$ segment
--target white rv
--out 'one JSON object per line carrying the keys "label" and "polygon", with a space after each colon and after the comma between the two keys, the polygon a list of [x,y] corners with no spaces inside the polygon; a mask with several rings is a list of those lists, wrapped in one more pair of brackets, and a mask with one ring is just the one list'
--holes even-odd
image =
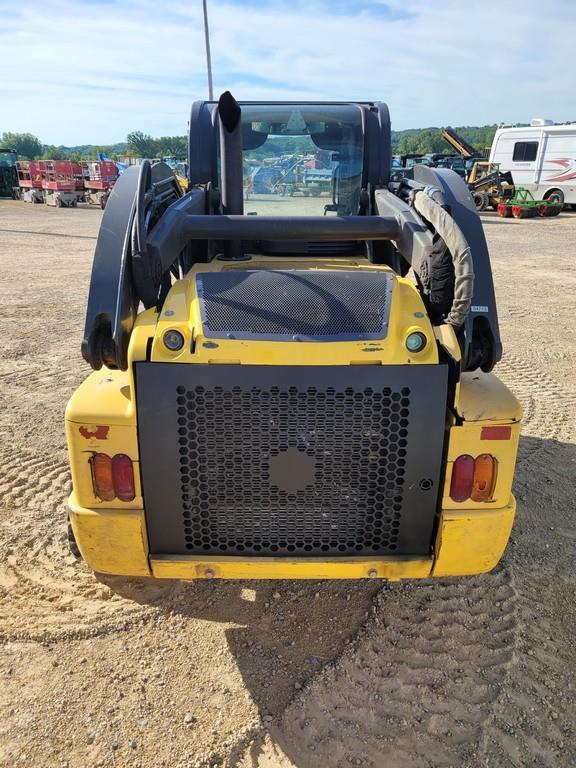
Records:
{"label": "white rv", "polygon": [[554,124],[550,121],[535,118],[529,127],[502,127],[497,130],[491,148],[489,161],[499,163],[501,172],[510,171],[515,185],[526,188],[538,199],[554,199],[561,203],[576,204],[576,124]]}

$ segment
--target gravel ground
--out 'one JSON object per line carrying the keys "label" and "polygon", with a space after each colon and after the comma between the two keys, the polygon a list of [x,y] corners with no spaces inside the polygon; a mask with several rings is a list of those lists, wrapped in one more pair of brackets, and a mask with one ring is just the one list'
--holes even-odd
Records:
{"label": "gravel ground", "polygon": [[574,269],[575,213],[552,219],[513,221],[482,215],[492,256],[505,356],[497,371],[523,402],[525,417],[515,489],[519,504],[514,533],[502,564],[492,573],[481,577],[380,585],[372,582],[209,582],[186,584],[109,579],[103,582],[69,556],[65,543],[65,500],[70,488],[63,427],[64,404],[87,372],[79,352],[91,260],[102,212],[95,208],[57,209],[0,200],[0,436],[0,766],[35,768],[186,768],[216,766],[251,768],[312,768],[356,766],[383,768],[511,767],[570,768],[576,764],[574,689],[574,606],[576,341],[573,331],[576,288]]}

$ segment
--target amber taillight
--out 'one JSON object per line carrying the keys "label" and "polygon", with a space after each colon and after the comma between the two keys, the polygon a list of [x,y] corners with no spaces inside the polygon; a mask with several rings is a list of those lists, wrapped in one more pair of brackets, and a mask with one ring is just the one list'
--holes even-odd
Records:
{"label": "amber taillight", "polygon": [[108,455],[101,453],[97,453],[92,456],[91,460],[92,478],[95,495],[103,501],[111,501],[116,497],[114,486],[112,472],[112,460]]}
{"label": "amber taillight", "polygon": [[491,500],[495,484],[497,463],[495,458],[489,454],[482,454],[475,458],[474,469],[473,485],[470,497],[473,501],[480,502],[486,502]]}

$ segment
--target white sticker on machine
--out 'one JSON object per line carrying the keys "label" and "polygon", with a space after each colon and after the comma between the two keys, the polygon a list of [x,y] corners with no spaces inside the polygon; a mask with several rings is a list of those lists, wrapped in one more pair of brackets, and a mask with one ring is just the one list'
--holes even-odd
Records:
{"label": "white sticker on machine", "polygon": [[486,306],[472,306],[471,309],[472,312],[488,312],[488,307]]}

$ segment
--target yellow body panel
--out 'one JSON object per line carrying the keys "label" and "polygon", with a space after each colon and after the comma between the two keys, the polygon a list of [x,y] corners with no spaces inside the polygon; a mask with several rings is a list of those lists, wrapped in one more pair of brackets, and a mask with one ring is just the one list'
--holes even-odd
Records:
{"label": "yellow body panel", "polygon": [[[458,425],[452,425],[449,432],[447,460],[444,490],[442,504],[443,509],[474,509],[501,508],[507,505],[510,501],[520,430],[522,411],[519,402],[503,383],[493,374],[475,372],[462,374],[455,407],[457,412],[464,421]],[[459,503],[452,500],[449,495],[454,460],[460,455],[467,454],[475,457],[485,453],[491,454],[498,462],[497,476],[492,500],[479,506],[470,500]],[[510,426],[511,436],[509,440],[494,440],[482,438],[482,428],[486,426],[506,426]]]}
{"label": "yellow body panel", "polygon": [[413,579],[435,576],[471,575],[488,571],[498,563],[509,537],[515,513],[514,497],[504,509],[454,511],[442,510],[434,557],[413,557],[303,559],[271,558],[153,556],[149,559],[144,510],[108,509],[96,510],[79,507],[73,494],[69,503],[74,534],[83,557],[91,568],[99,573],[187,580],[210,578],[241,579],[342,579],[379,578],[388,580]]}
{"label": "yellow body panel", "polygon": [[97,453],[104,453],[111,457],[119,453],[128,455],[132,460],[137,494],[131,502],[124,502],[123,508],[140,510],[143,505],[140,477],[135,404],[131,394],[134,390],[128,372],[103,369],[91,374],[74,393],[66,408],[66,430],[73,486],[76,502],[82,506],[97,509],[115,509],[118,504],[117,500],[103,501],[94,495],[90,459]]}
{"label": "yellow body panel", "polygon": [[441,514],[441,523],[437,540],[437,551],[432,573],[433,576],[454,576],[484,573],[489,571],[497,565],[504,551],[512,529],[516,507],[515,498],[511,496],[508,505],[502,509],[458,511],[452,510],[443,510]]}
{"label": "yellow body panel", "polygon": [[144,513],[142,509],[87,509],[79,506],[73,493],[69,501],[70,519],[77,544],[84,559],[93,570],[99,573],[133,576],[149,576],[148,547]]}
{"label": "yellow body panel", "polygon": [[456,404],[456,408],[460,416],[467,422],[483,422],[488,421],[493,424],[519,423],[522,417],[522,410],[518,401],[506,385],[493,374],[476,371],[461,374],[460,395]]}
{"label": "yellow body panel", "polygon": [[66,421],[78,423],[97,424],[103,420],[106,425],[136,426],[136,418],[135,405],[132,395],[133,389],[128,371],[111,370],[104,368],[91,374],[75,392],[68,403],[65,416]]}
{"label": "yellow body panel", "polygon": [[393,557],[376,560],[368,558],[340,558],[328,560],[317,559],[257,558],[250,559],[234,557],[225,558],[207,557],[200,560],[194,557],[168,556],[153,556],[151,560],[151,571],[156,578],[189,579],[214,578],[239,579],[341,579],[382,578],[393,581],[408,578],[426,578],[430,573],[433,562],[432,558],[419,558]]}
{"label": "yellow body panel", "polygon": [[[384,578],[390,580],[479,573],[491,569],[500,559],[510,533],[516,507],[511,490],[522,410],[514,397],[493,374],[465,373],[456,388],[454,410],[447,413],[447,462],[436,540],[429,557],[406,557],[309,559],[173,556],[149,556],[140,478],[133,363],[148,359],[158,362],[261,365],[433,365],[439,362],[438,344],[457,362],[460,358],[460,348],[451,326],[432,327],[418,292],[410,281],[394,276],[387,338],[380,341],[352,341],[323,343],[217,340],[217,345],[203,336],[194,273],[222,269],[294,268],[294,262],[263,258],[239,264],[220,262],[196,265],[189,275],[172,287],[159,316],[153,308],[140,313],[130,338],[128,372],[103,370],[90,375],[72,396],[66,412],[66,426],[74,491],[70,499],[70,515],[75,536],[83,557],[94,571],[111,574],[181,579],[212,578],[256,579]],[[498,474],[492,501],[483,504],[455,503],[449,497],[453,461],[463,453],[475,456],[488,452],[498,460]],[[93,492],[90,458],[99,451],[111,456],[123,452],[133,460],[137,496],[130,502],[103,502]],[[296,265],[302,269],[387,269],[351,259],[336,259],[319,262],[299,260]],[[407,333],[420,329],[430,340],[423,352],[411,355],[404,344]],[[185,337],[184,349],[175,353],[166,350],[161,338],[167,329],[178,329]],[[482,426],[511,425],[511,440],[482,440]]]}
{"label": "yellow body panel", "polygon": [[[448,448],[445,482],[442,506],[449,509],[473,509],[500,508],[506,505],[510,499],[514,474],[515,462],[520,430],[520,426],[518,422],[510,424],[512,437],[508,440],[491,440],[481,439],[481,425],[471,422],[467,422],[460,426],[452,426],[450,430]],[[498,462],[495,486],[491,501],[483,503],[479,505],[469,499],[461,503],[455,502],[449,496],[454,461],[459,455],[468,454],[475,458],[480,455],[490,453]]]}
{"label": "yellow body panel", "polygon": [[[384,364],[389,365],[422,364],[438,364],[438,355],[433,328],[425,312],[421,298],[412,282],[397,276],[387,267],[372,265],[352,259],[338,259],[322,262],[302,260],[297,263],[298,269],[354,269],[386,271],[394,277],[387,337],[383,340],[371,341],[300,342],[282,341],[277,342],[227,339],[209,340],[202,335],[202,326],[195,277],[197,273],[221,270],[294,269],[294,262],[285,263],[277,259],[263,257],[256,260],[234,264],[218,261],[195,265],[188,275],[173,286],[162,308],[152,346],[151,361],[156,362],[267,365],[312,365]],[[422,352],[414,354],[409,352],[405,345],[406,336],[412,331],[421,331],[428,337],[428,343]],[[177,352],[170,352],[162,342],[163,334],[170,329],[178,330],[185,338],[184,348]],[[131,338],[130,357],[132,361],[144,359],[141,340],[136,345]]]}
{"label": "yellow body panel", "polygon": [[434,334],[438,343],[441,344],[452,359],[458,362],[461,360],[461,350],[453,326],[445,324],[434,327]]}

